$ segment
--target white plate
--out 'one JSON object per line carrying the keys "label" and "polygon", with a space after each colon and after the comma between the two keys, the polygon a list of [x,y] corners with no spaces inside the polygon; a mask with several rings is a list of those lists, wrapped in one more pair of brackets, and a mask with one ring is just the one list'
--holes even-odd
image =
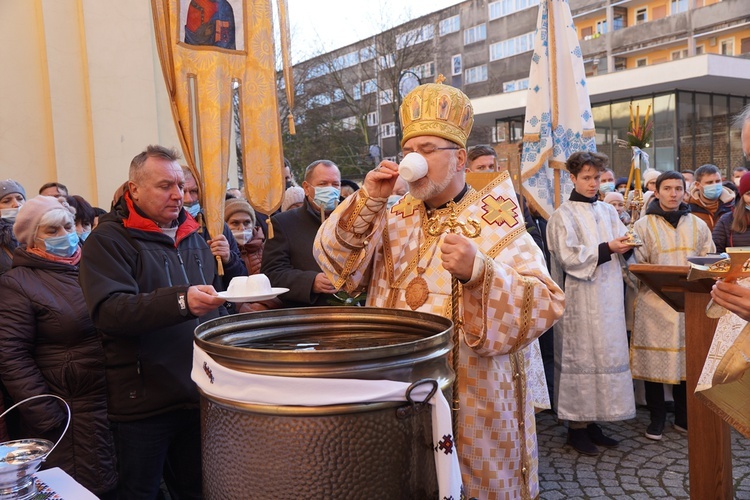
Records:
{"label": "white plate", "polygon": [[231,296],[226,293],[228,292],[219,292],[218,296],[225,300],[229,302],[239,303],[248,302],[256,302],[271,299],[276,297],[280,294],[288,292],[290,290],[287,288],[271,288],[271,293],[269,294],[258,295],[238,296]]}

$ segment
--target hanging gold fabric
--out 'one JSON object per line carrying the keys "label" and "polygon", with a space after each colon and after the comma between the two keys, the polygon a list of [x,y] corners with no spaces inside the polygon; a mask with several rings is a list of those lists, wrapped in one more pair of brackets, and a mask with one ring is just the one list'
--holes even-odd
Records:
{"label": "hanging gold fabric", "polygon": [[[192,170],[201,189],[201,202],[205,212],[208,231],[212,235],[221,234],[224,226],[223,213],[231,144],[233,86],[239,91],[239,118],[245,195],[255,210],[267,214],[274,212],[281,204],[284,188],[281,129],[276,90],[276,73],[271,0],[152,0],[152,6],[157,47],[178,134],[188,167]],[[294,86],[289,72],[287,87]]]}

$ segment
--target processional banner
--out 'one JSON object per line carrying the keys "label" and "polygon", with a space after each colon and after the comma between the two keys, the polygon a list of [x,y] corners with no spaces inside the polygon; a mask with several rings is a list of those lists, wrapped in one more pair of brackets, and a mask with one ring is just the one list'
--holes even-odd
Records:
{"label": "processional banner", "polygon": [[567,0],[541,0],[530,72],[524,130],[521,172],[523,181],[522,190],[528,201],[546,219],[572,191],[573,186],[565,167],[565,161],[575,151],[596,151],[595,131],[582,55],[576,30]]}
{"label": "processional banner", "polygon": [[[253,208],[265,214],[271,214],[280,206],[284,191],[283,158],[279,109],[277,101],[275,55],[271,0],[151,0],[157,47],[178,134],[186,162],[198,182],[208,230],[211,235],[221,234],[224,226],[223,211],[229,164],[233,109],[233,88],[237,89],[239,100],[239,132],[245,195]],[[293,88],[288,57],[288,33],[286,0],[278,0],[287,88]]]}

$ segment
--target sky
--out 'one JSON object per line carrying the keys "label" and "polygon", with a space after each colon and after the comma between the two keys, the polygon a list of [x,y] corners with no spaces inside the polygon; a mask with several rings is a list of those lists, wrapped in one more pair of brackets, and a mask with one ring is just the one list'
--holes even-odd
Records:
{"label": "sky", "polygon": [[410,20],[461,2],[461,0],[317,0],[288,0],[292,51],[294,63],[302,61],[328,51],[348,45]]}

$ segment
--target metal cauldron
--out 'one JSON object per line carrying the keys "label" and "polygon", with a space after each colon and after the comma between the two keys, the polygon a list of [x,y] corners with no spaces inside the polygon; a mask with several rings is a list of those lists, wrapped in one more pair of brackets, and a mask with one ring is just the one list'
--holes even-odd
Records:
{"label": "metal cauldron", "polygon": [[65,405],[68,415],[65,427],[58,441],[54,445],[51,441],[44,439],[23,439],[0,443],[0,500],[24,500],[32,498],[37,493],[34,485],[33,474],[37,472],[43,463],[60,442],[67,431],[71,418],[70,407],[64,399],[58,396],[50,394],[44,394],[30,397],[13,405],[0,415],[1,418],[18,406],[38,398],[54,398],[59,400]]}
{"label": "metal cauldron", "polygon": [[[223,400],[201,393],[204,492],[208,498],[411,498],[437,498],[438,492],[432,443],[430,411],[404,411],[406,403],[391,402],[310,407],[260,405]],[[453,373],[448,361],[451,346],[452,324],[450,320],[432,314],[381,308],[357,307],[317,307],[269,311],[224,317],[203,324],[195,330],[196,344],[222,366],[245,373],[290,377],[343,378],[416,382],[423,378],[435,380],[449,399]]]}

